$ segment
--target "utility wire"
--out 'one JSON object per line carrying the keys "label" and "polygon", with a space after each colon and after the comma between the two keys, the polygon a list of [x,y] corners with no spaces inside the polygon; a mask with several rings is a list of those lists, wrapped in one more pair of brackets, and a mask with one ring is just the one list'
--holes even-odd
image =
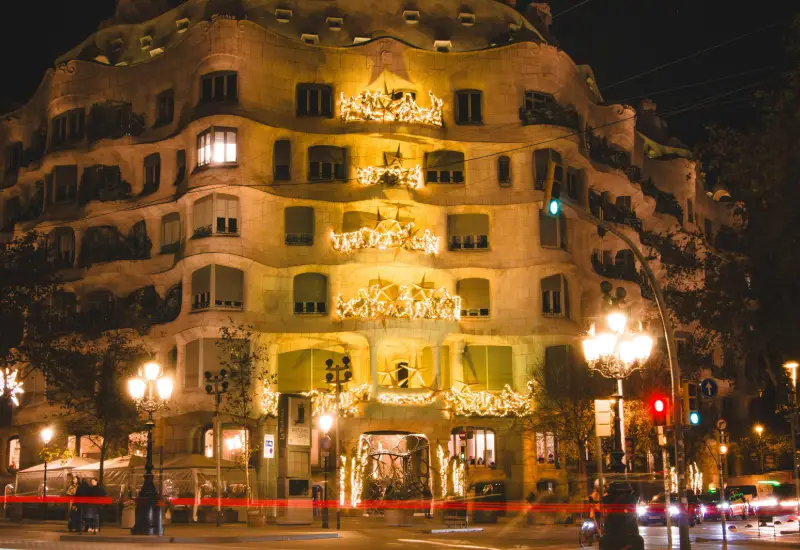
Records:
{"label": "utility wire", "polygon": [[622,84],[642,77],[662,69],[717,49],[762,31],[779,25],[779,22],[773,22],[753,30],[748,31],[744,33],[714,45],[694,52],[669,62],[664,63],[655,67],[611,84],[604,87],[604,91]]}
{"label": "utility wire", "polygon": [[587,3],[591,1],[592,0],[583,0],[583,1],[566,9],[566,10],[560,12],[552,17],[552,19],[554,19],[571,11],[577,8],[582,6]]}

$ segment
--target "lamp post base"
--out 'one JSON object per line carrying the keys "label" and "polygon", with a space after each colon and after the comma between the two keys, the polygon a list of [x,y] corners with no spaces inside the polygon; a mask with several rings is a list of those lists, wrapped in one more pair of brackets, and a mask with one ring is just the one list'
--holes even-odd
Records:
{"label": "lamp post base", "polygon": [[158,504],[160,496],[153,482],[153,475],[146,475],[138,497],[135,510],[135,522],[134,527],[130,529],[132,535],[138,535],[161,536],[163,533],[161,513]]}

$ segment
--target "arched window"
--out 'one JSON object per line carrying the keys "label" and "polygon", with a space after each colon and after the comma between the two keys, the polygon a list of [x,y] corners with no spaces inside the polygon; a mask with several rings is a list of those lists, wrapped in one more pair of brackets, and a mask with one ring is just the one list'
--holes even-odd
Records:
{"label": "arched window", "polygon": [[211,308],[231,309],[238,310],[243,309],[243,281],[244,275],[241,270],[223,265],[209,265],[194,271],[192,275],[192,310],[196,311]]}
{"label": "arched window", "polygon": [[490,314],[490,303],[491,297],[490,284],[489,280],[480,278],[469,278],[458,281],[457,286],[457,294],[461,297],[462,307],[461,314],[462,318],[471,317],[488,317]]}
{"label": "arched window", "polygon": [[507,156],[500,156],[498,159],[498,163],[497,167],[498,173],[498,182],[501,187],[506,187],[511,186],[512,182],[511,169],[511,159]]}
{"label": "arched window", "polygon": [[48,235],[48,256],[51,262],[58,268],[67,268],[72,267],[75,259],[75,237],[73,229],[69,227],[60,227],[51,231]]}
{"label": "arched window", "polygon": [[18,436],[9,437],[7,444],[7,452],[6,456],[7,458],[6,465],[8,472],[16,472],[19,468],[21,452],[20,440]]}
{"label": "arched window", "polygon": [[317,273],[304,273],[295,276],[293,283],[294,311],[295,314],[323,314],[327,312],[327,276]]}
{"label": "arched window", "polygon": [[180,247],[181,239],[181,225],[180,214],[177,212],[172,212],[162,217],[161,226],[162,230],[161,241],[161,254],[175,253]]}
{"label": "arched window", "polygon": [[[223,426],[222,430],[221,449],[222,451],[221,456],[222,460],[234,461],[238,462],[241,461],[244,450],[245,440],[246,434],[245,429],[240,426]],[[203,431],[203,451],[206,457],[214,457],[216,447],[214,439],[214,429],[210,428]],[[249,442],[251,446],[253,442]]]}
{"label": "arched window", "polygon": [[541,280],[542,300],[542,314],[549,317],[569,317],[569,294],[567,280],[562,274],[552,275]]}
{"label": "arched window", "polygon": [[468,463],[470,467],[475,466],[496,467],[496,439],[494,430],[487,428],[465,426],[453,429],[448,446],[450,458],[455,458]]}

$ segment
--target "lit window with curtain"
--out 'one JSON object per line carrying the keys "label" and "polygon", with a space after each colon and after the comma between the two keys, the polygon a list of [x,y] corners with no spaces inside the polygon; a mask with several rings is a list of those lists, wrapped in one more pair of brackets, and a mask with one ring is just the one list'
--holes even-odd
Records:
{"label": "lit window with curtain", "polygon": [[469,385],[472,390],[501,391],[506,385],[513,386],[513,354],[511,346],[495,346],[467,345],[464,349],[462,360],[464,376],[463,383]]}
{"label": "lit window with curtain", "polygon": [[[221,456],[222,460],[233,461],[237,461],[241,460],[244,449],[245,437],[245,430],[240,427],[222,427]],[[203,445],[204,455],[210,458],[214,457],[215,450],[214,437],[214,430],[212,428],[205,430],[203,437]]]}
{"label": "lit window with curtain", "polygon": [[237,129],[233,128],[212,127],[200,133],[197,137],[197,167],[233,164],[237,163]]}
{"label": "lit window with curtain", "polygon": [[462,319],[476,317],[489,317],[490,313],[491,290],[489,280],[480,278],[460,279],[457,284],[457,295],[461,297],[462,305],[461,315]]}
{"label": "lit window with curtain", "polygon": [[542,311],[543,315],[553,317],[569,317],[569,296],[567,280],[562,274],[552,275],[541,280],[542,302]]}
{"label": "lit window with curtain", "polygon": [[197,311],[213,308],[243,310],[243,291],[244,275],[241,270],[227,266],[217,265],[209,265],[192,272],[192,287],[191,291],[192,299],[191,309]]}

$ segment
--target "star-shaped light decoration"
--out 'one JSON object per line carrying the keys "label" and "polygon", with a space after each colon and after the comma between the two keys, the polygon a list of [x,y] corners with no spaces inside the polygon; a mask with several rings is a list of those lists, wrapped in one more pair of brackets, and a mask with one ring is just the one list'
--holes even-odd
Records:
{"label": "star-shaped light decoration", "polygon": [[9,396],[14,405],[19,406],[18,395],[24,394],[23,384],[22,380],[17,380],[18,371],[6,368],[1,381],[0,382],[0,390],[5,395]]}

